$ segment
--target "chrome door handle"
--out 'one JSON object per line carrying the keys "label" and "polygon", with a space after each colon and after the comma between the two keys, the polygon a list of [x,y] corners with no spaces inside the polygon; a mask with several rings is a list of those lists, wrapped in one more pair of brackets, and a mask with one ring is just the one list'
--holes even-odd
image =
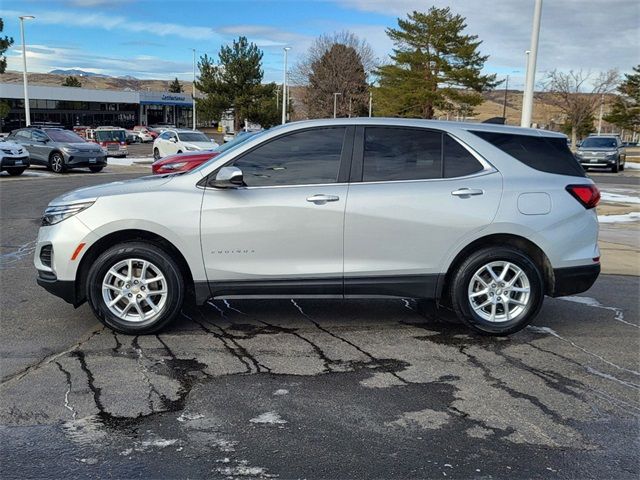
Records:
{"label": "chrome door handle", "polygon": [[460,188],[460,189],[452,191],[450,195],[461,197],[468,197],[470,196],[483,195],[485,190],[479,189]]}
{"label": "chrome door handle", "polygon": [[334,202],[339,200],[339,197],[334,195],[316,194],[305,199],[309,202],[317,204],[324,204],[328,202]]}

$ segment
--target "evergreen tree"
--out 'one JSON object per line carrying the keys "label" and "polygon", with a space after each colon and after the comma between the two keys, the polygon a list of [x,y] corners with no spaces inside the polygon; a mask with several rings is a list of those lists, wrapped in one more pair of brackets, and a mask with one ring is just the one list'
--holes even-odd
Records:
{"label": "evergreen tree", "polygon": [[233,110],[235,131],[239,130],[245,119],[256,123],[270,118],[270,111],[275,108],[276,99],[274,86],[262,85],[263,73],[261,65],[263,53],[254,43],[249,43],[246,37],[241,36],[230,45],[222,46],[218,55],[218,62],[214,63],[213,59],[205,54],[198,64],[200,72],[199,80],[196,84],[198,90],[204,94],[205,98],[197,101],[200,114],[207,120],[218,120],[226,110]]}
{"label": "evergreen tree", "polygon": [[613,104],[610,113],[604,117],[606,121],[622,128],[628,129],[636,131],[640,128],[640,64],[632,68],[634,73],[629,74],[625,74],[625,79],[618,88],[619,95]]}
{"label": "evergreen tree", "polygon": [[379,78],[376,106],[379,114],[391,116],[433,118],[436,111],[454,111],[463,108],[470,110],[484,101],[480,93],[497,85],[496,75],[483,75],[481,71],[488,57],[479,52],[480,41],[477,36],[463,33],[466,27],[465,18],[454,14],[447,8],[431,7],[427,13],[413,12],[405,19],[398,19],[398,29],[389,28],[386,32],[396,45],[391,56],[394,63],[380,67],[377,71]]}
{"label": "evergreen tree", "polygon": [[[13,45],[14,41],[12,37],[5,36],[0,38],[0,74],[4,73],[6,69],[7,63],[5,55],[6,50],[12,45]],[[3,30],[4,26],[2,18],[0,18],[0,34]]]}
{"label": "evergreen tree", "polygon": [[80,87],[82,86],[81,82],[75,77],[73,76],[70,76],[66,77],[62,84],[62,86],[69,87]]}
{"label": "evergreen tree", "polygon": [[172,93],[182,93],[183,91],[182,86],[177,77],[169,84],[168,91]]}

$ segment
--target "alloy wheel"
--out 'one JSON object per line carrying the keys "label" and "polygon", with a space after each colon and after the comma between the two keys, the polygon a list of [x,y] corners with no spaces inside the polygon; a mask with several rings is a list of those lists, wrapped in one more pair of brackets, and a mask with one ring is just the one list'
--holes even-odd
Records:
{"label": "alloy wheel", "polygon": [[479,268],[471,278],[468,288],[468,299],[472,308],[478,316],[487,321],[496,323],[512,321],[522,314],[528,306],[531,296],[531,287],[529,279],[523,270],[513,263],[506,261],[493,261]]}
{"label": "alloy wheel", "polygon": [[51,159],[51,168],[53,172],[57,173],[61,173],[63,169],[63,161],[62,157],[58,154],[54,154]]}
{"label": "alloy wheel", "polygon": [[163,311],[167,302],[168,292],[167,280],[161,270],[154,264],[146,260],[134,258],[129,258],[118,262],[109,269],[105,275],[102,284],[102,297],[109,310],[121,320],[134,323],[149,322],[159,316]]}

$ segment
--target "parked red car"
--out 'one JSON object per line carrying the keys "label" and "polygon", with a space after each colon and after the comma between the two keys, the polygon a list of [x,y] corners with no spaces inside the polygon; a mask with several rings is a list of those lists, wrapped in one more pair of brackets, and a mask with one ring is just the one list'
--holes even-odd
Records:
{"label": "parked red car", "polygon": [[133,127],[133,131],[136,132],[141,131],[147,133],[152,136],[154,140],[158,137],[159,133],[154,130],[146,126],[140,126],[138,125]]}
{"label": "parked red car", "polygon": [[195,168],[218,155],[232,148],[254,136],[260,132],[245,132],[241,135],[237,135],[235,139],[220,146],[214,150],[183,153],[171,155],[167,156],[156,161],[152,164],[152,170],[153,174],[163,174],[184,171],[188,171]]}
{"label": "parked red car", "polygon": [[183,153],[170,155],[156,161],[152,165],[152,170],[153,174],[164,174],[190,170],[195,168],[219,154],[219,152],[210,150],[208,151],[202,151],[191,153]]}

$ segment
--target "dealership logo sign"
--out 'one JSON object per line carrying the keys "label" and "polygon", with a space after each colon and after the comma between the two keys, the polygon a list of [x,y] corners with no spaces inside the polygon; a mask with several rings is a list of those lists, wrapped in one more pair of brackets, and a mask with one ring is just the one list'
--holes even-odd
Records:
{"label": "dealership logo sign", "polygon": [[162,100],[165,101],[179,101],[183,102],[186,101],[186,97],[185,96],[175,95],[171,95],[163,94],[162,96]]}

